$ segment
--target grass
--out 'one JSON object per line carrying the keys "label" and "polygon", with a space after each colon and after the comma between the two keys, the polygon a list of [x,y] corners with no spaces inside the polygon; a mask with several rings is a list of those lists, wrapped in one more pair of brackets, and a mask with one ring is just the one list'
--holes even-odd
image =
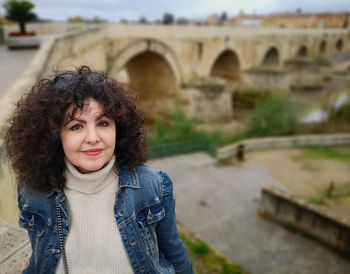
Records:
{"label": "grass", "polygon": [[234,133],[236,134],[224,135],[223,133],[219,141],[219,145],[222,146],[239,142],[240,141],[245,139],[247,137],[243,134],[245,133]]}
{"label": "grass", "polygon": [[[319,159],[328,160],[338,161],[348,163],[350,163],[350,147],[335,147],[318,146],[314,147],[306,147],[302,153],[298,155],[290,157],[297,161],[301,161],[303,168],[312,171],[317,172],[317,166],[310,162],[305,160]],[[345,183],[341,184],[335,184],[332,182],[330,182],[329,186],[322,190],[318,196],[311,198],[308,202],[315,205],[326,205],[328,200],[329,201],[333,199],[342,198],[350,195],[350,182]]]}
{"label": "grass", "polygon": [[326,200],[324,196],[320,197],[313,198],[308,201],[310,204],[319,205],[324,205],[326,204]]}
{"label": "grass", "polygon": [[318,146],[316,147],[311,147],[305,148],[304,152],[302,154],[292,157],[292,159],[296,160],[317,159],[321,159],[334,160],[344,162],[350,162],[350,148],[348,147],[337,148],[333,147]]}
{"label": "grass", "polygon": [[336,199],[341,199],[345,197],[349,197],[350,195],[350,182],[347,182],[340,185],[334,185],[334,183],[330,183],[330,184],[327,188],[322,190],[318,197],[311,198],[308,202],[311,204],[318,205],[327,205],[327,202]]}
{"label": "grass", "polygon": [[191,153],[197,151],[205,151],[214,156],[216,153],[218,143],[221,138],[221,133],[217,131],[213,132],[209,132],[202,130],[200,130],[198,126],[199,122],[186,116],[185,112],[180,107],[173,113],[168,121],[161,120],[156,121],[155,127],[148,132],[147,137],[148,143],[150,146],[150,151],[149,155],[152,158],[185,153]]}
{"label": "grass", "polygon": [[205,242],[196,237],[193,233],[186,229],[180,224],[180,236],[186,245],[193,264],[195,274],[249,274],[243,268],[235,264],[229,260],[224,256],[210,246]]}

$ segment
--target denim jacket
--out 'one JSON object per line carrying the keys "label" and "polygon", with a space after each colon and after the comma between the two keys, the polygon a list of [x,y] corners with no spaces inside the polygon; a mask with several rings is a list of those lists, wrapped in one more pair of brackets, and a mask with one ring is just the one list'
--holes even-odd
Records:
{"label": "denim jacket", "polygon": [[[193,274],[192,265],[185,247],[178,235],[175,218],[175,203],[172,182],[166,173],[154,170],[144,165],[140,165],[133,170],[125,168],[119,171],[119,180],[114,209],[115,219],[131,265],[135,273],[151,273],[168,274],[172,273]],[[18,203],[20,211],[19,225],[28,231],[32,249],[32,253],[28,265],[23,273],[51,274],[56,272],[61,254],[57,221],[57,205],[60,209],[64,239],[68,235],[71,221],[67,209],[64,192],[60,190],[55,190],[50,193],[33,192],[24,187],[18,190]]]}

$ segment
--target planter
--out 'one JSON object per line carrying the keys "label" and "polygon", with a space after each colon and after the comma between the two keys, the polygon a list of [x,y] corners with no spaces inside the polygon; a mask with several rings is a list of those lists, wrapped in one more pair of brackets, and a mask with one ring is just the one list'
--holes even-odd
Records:
{"label": "planter", "polygon": [[37,37],[35,32],[28,32],[24,33],[18,32],[10,32],[6,42],[8,49],[32,49],[39,48],[41,43],[41,39]]}

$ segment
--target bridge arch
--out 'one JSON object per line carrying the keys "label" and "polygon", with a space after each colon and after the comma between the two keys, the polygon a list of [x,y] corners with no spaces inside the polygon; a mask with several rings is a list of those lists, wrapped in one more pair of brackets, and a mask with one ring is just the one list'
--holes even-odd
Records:
{"label": "bridge arch", "polygon": [[240,61],[238,56],[234,49],[226,49],[222,51],[221,51],[217,57],[214,60],[211,66],[209,74],[210,76],[214,76],[225,79],[225,80],[230,81],[235,81],[239,79],[240,75]]}
{"label": "bridge arch", "polygon": [[280,62],[280,55],[278,50],[277,47],[273,46],[269,48],[268,49],[265,53],[262,60],[262,65],[265,66],[271,67],[274,66],[279,66]]}
{"label": "bridge arch", "polygon": [[117,53],[113,58],[112,64],[110,65],[109,70],[111,73],[116,74],[123,70],[128,62],[140,54],[149,53],[153,53],[158,56],[162,58],[169,66],[171,70],[174,75],[176,83],[179,84],[183,81],[183,74],[180,65],[176,56],[172,49],[164,43],[160,41],[153,39],[141,39],[133,42],[127,45]]}
{"label": "bridge arch", "polygon": [[339,39],[336,41],[335,48],[337,52],[342,52],[343,50],[344,44],[342,39]]}
{"label": "bridge arch", "polygon": [[319,45],[319,57],[320,55],[322,57],[326,55],[327,47],[327,42],[324,40],[322,40]]}
{"label": "bridge arch", "polygon": [[307,58],[309,54],[308,52],[308,48],[304,45],[300,46],[297,50],[296,57],[299,58]]}
{"label": "bridge arch", "polygon": [[178,89],[182,80],[182,73],[174,52],[168,46],[161,42],[154,40],[141,40],[130,44],[125,47],[115,55],[110,63],[108,72],[118,80],[127,84],[133,90],[137,91],[138,95],[138,99],[137,103],[141,110],[145,112],[146,123],[152,123],[161,116],[167,116],[174,110],[174,99],[178,94]]}

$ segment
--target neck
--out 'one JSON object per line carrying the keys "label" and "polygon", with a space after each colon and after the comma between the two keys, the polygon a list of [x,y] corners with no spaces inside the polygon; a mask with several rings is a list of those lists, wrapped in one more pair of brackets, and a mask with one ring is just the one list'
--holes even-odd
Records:
{"label": "neck", "polygon": [[114,168],[115,164],[115,157],[111,157],[113,158],[101,169],[97,171],[89,173],[82,173],[71,163],[66,158],[66,170],[65,174],[66,180],[66,187],[73,190],[84,193],[96,193],[98,192],[117,179],[117,175]]}

